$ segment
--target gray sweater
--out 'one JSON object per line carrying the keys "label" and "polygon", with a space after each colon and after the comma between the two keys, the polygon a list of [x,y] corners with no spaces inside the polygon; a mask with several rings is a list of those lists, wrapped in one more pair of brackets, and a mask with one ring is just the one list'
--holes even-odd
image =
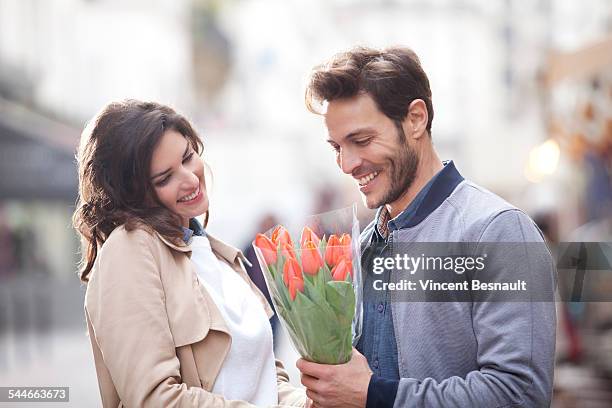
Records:
{"label": "gray sweater", "polygon": [[[497,249],[495,259],[490,259],[489,269],[495,274],[491,279],[497,281],[512,281],[524,276],[535,287],[548,287],[550,296],[533,296],[529,299],[499,302],[485,297],[476,297],[472,301],[438,302],[392,301],[393,326],[397,345],[400,382],[373,377],[369,388],[368,405],[389,406],[389,395],[394,407],[543,407],[550,406],[553,379],[556,315],[552,291],[554,287],[554,266],[539,229],[525,213],[483,188],[455,174],[456,183],[417,223],[390,232],[390,243],[417,242],[468,242],[481,244],[507,242],[524,244],[524,248],[514,245]],[[372,223],[362,234],[362,243],[370,242],[374,227]],[[377,402],[369,393],[381,394]],[[453,166],[442,171],[456,172]]]}

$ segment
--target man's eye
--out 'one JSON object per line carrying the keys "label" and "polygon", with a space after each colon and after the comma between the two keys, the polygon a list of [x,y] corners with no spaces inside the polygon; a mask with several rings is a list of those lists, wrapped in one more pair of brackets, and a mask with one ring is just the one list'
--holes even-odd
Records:
{"label": "man's eye", "polygon": [[192,158],[194,153],[192,152],[186,156],[183,160],[182,162],[183,164],[190,161]]}
{"label": "man's eye", "polygon": [[331,148],[337,153],[339,153],[340,149],[341,148],[337,145],[330,145]]}
{"label": "man's eye", "polygon": [[356,144],[360,146],[364,146],[370,143],[371,139],[369,138],[365,139],[356,140],[355,143]]}

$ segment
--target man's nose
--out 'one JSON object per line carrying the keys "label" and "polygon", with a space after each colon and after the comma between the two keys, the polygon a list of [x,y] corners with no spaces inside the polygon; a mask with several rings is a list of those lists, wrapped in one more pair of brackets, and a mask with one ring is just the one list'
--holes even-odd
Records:
{"label": "man's nose", "polygon": [[361,158],[357,155],[353,153],[348,150],[343,149],[340,153],[338,157],[338,164],[344,173],[348,174],[352,174],[357,167],[361,165]]}

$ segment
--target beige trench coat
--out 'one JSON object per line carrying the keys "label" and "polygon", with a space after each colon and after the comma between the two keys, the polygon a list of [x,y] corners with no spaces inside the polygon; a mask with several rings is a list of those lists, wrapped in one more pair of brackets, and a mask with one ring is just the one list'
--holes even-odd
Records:
{"label": "beige trench coat", "polygon": [[[108,407],[204,407],[244,408],[253,406],[243,401],[231,401],[210,392],[231,345],[231,337],[221,314],[209,295],[199,282],[191,258],[190,245],[175,245],[156,233],[141,229],[128,232],[121,226],[112,232],[100,249],[87,286],[85,301],[85,312],[103,406]],[[243,253],[208,235],[212,249],[219,259],[228,263],[253,289],[270,317],[273,313],[265,298],[248,277],[242,263]],[[281,363],[276,360],[279,405],[304,406],[305,392],[291,386]]]}

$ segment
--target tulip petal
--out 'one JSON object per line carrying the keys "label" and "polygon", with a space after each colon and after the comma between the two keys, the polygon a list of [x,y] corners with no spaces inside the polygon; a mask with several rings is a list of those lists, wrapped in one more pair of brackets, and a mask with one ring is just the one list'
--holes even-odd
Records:
{"label": "tulip petal", "polygon": [[265,261],[268,266],[276,263],[277,259],[276,246],[269,238],[262,234],[257,234],[254,243],[255,246],[260,249]]}
{"label": "tulip petal", "polygon": [[317,245],[319,245],[320,240],[318,236],[312,231],[312,229],[307,226],[303,228],[300,240],[300,244],[303,248],[306,242],[311,241],[315,243]]}
{"label": "tulip petal", "polygon": [[323,261],[320,253],[316,244],[312,241],[308,241],[305,245],[302,250],[302,254],[301,258],[303,270],[306,274],[315,276],[323,265]]}
{"label": "tulip petal", "polygon": [[272,232],[271,239],[274,244],[278,246],[282,246],[282,244],[287,244],[293,247],[293,243],[291,239],[290,235],[286,229],[282,225],[278,225]]}
{"label": "tulip petal", "polygon": [[342,257],[338,263],[332,270],[332,279],[336,281],[342,281],[346,280],[347,276],[352,276],[352,263],[349,259]]}

